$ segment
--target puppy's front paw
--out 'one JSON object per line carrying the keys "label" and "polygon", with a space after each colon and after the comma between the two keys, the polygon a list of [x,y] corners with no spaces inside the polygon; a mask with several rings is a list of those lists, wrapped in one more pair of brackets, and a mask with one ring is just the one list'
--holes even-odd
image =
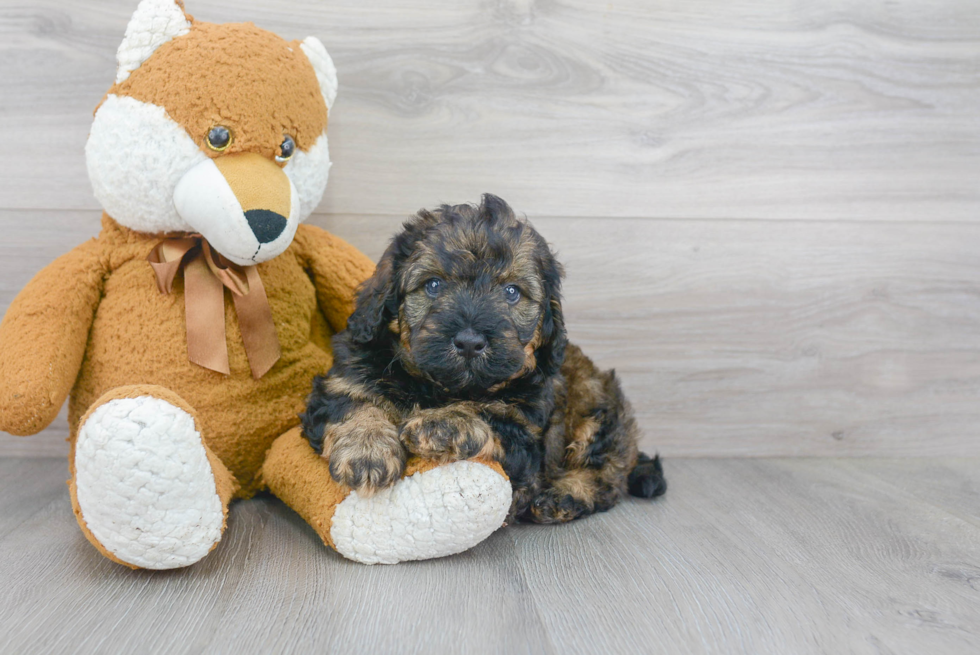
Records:
{"label": "puppy's front paw", "polygon": [[448,407],[417,411],[401,427],[401,439],[410,451],[419,456],[445,461],[455,461],[478,457],[501,459],[503,452],[489,425],[482,419],[467,409]]}
{"label": "puppy's front paw", "polygon": [[403,474],[407,457],[405,448],[399,440],[394,425],[388,423],[367,427],[352,420],[335,427],[329,458],[329,469],[332,477],[339,483],[349,486],[363,496],[370,496],[379,490],[393,485]]}

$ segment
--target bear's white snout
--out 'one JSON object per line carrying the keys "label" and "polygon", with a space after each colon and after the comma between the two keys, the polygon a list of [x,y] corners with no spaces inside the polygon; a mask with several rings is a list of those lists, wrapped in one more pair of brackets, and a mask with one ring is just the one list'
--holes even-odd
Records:
{"label": "bear's white snout", "polygon": [[296,188],[280,167],[262,156],[251,153],[238,153],[200,162],[188,171],[176,185],[173,198],[176,212],[193,230],[200,233],[217,252],[236,264],[247,266],[267,261],[281,254],[291,243],[299,222],[300,202]]}

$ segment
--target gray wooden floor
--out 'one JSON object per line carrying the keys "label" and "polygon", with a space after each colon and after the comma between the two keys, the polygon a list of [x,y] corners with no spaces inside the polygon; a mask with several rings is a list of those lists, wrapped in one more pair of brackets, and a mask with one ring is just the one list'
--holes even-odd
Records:
{"label": "gray wooden floor", "polygon": [[470,552],[446,559],[388,567],[353,564],[324,548],[304,522],[271,496],[235,504],[225,539],[208,559],[189,569],[166,573],[132,572],[102,559],[79,533],[70,509],[62,459],[6,458],[0,466],[0,653],[328,652],[333,653],[980,653],[980,459],[840,459],[668,460],[669,493],[658,502],[629,501],[606,514],[561,527],[523,525],[504,529]]}

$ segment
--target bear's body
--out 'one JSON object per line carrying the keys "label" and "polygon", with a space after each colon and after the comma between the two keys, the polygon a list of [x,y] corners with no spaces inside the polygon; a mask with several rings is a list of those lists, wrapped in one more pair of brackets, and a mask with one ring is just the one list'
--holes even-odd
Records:
{"label": "bear's body", "polygon": [[[374,269],[372,263],[354,248],[314,226],[299,226],[295,239],[283,254],[258,266],[273,315],[282,354],[276,365],[258,381],[252,378],[230,293],[225,293],[225,321],[231,375],[225,376],[192,363],[187,358],[183,282],[178,277],[171,294],[161,294],[146,257],[161,238],[128,230],[106,217],[91,259],[102,268],[103,292],[95,312],[79,376],[72,392],[69,413],[72,439],[76,437],[79,420],[99,397],[113,389],[128,385],[157,385],[173,391],[197,411],[204,441],[236,477],[240,489],[237,496],[248,497],[260,488],[259,471],[272,441],[297,424],[312,377],[331,368],[330,336],[344,327],[352,289]],[[333,263],[330,284],[341,291],[338,297],[325,297],[323,304],[318,301],[309,249]]]}
{"label": "bear's body", "polygon": [[364,500],[331,479],[327,461],[314,453],[296,427],[313,377],[331,368],[330,336],[344,329],[358,284],[370,275],[374,265],[353,247],[320,229],[301,224],[321,201],[330,166],[326,128],[337,85],[336,72],[324,47],[315,37],[289,42],[247,23],[218,25],[194,21],[176,0],[141,0],[118,51],[116,81],[97,109],[85,153],[95,194],[105,210],[100,234],[40,271],[11,304],[0,324],[0,429],[21,436],[44,430],[69,398],[71,503],[83,533],[104,556],[133,568],[175,568],[196,563],[217,545],[225,528],[229,503],[268,487],[308,521],[323,541],[354,560],[370,563],[434,557],[464,550],[498,529],[510,504],[511,487],[498,464],[414,460],[408,477],[383,494]]}

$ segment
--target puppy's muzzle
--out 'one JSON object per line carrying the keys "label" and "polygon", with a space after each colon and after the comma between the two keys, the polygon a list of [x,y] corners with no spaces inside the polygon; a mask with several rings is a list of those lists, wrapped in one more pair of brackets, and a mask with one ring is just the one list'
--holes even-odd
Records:
{"label": "puppy's muzzle", "polygon": [[453,344],[457,352],[466,359],[472,359],[482,354],[486,349],[488,342],[485,336],[476,332],[473,328],[469,327],[457,333],[453,340]]}

